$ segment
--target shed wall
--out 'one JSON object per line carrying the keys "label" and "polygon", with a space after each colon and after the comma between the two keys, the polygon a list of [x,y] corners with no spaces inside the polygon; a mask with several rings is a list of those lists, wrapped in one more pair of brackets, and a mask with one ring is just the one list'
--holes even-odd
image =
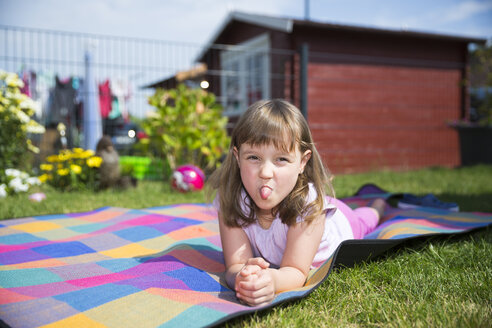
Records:
{"label": "shed wall", "polygon": [[459,165],[459,147],[456,132],[447,126],[447,122],[459,118],[461,103],[461,71],[457,69],[439,69],[374,65],[314,63],[308,65],[308,119],[316,145],[325,162],[333,172],[358,172],[386,168],[396,169],[409,168],[419,168],[439,165],[450,167]]}
{"label": "shed wall", "polygon": [[[299,86],[300,63],[298,51],[300,46],[307,43],[309,47],[308,82],[308,120],[317,146],[328,167],[335,173],[360,172],[384,168],[399,169],[412,169],[439,165],[453,168],[460,164],[459,155],[458,134],[446,123],[464,116],[468,106],[466,90],[463,84],[467,77],[467,41],[435,36],[330,28],[313,24],[295,24],[292,33],[285,33],[240,22],[231,22],[216,41],[223,44],[237,44],[264,33],[269,33],[272,47],[271,62],[271,98],[284,98],[299,106],[301,94]],[[278,49],[287,49],[293,53],[278,55]],[[208,67],[219,67],[219,62],[215,63]]]}

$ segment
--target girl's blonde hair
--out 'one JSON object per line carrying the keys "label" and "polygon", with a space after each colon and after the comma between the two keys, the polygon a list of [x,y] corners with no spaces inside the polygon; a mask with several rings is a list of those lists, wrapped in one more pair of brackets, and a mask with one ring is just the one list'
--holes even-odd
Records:
{"label": "girl's blonde hair", "polygon": [[[255,223],[257,208],[250,196],[246,192],[246,196],[250,200],[241,199],[241,195],[244,188],[241,179],[238,164],[233,152],[234,146],[238,150],[245,143],[255,146],[268,145],[272,144],[277,148],[286,151],[292,151],[298,147],[302,155],[306,150],[311,150],[311,157],[307,163],[302,174],[299,174],[297,182],[293,190],[272,212],[273,216],[279,215],[283,223],[290,225],[295,225],[297,216],[305,216],[305,221],[309,223],[323,212],[323,198],[326,193],[324,188],[328,187],[330,194],[334,196],[330,175],[323,164],[320,156],[315,147],[307,122],[298,108],[284,100],[274,99],[276,100],[261,100],[251,105],[241,117],[237,123],[232,133],[229,151],[221,167],[214,172],[209,180],[209,187],[217,190],[220,200],[220,214],[227,225],[235,227]],[[317,199],[310,204],[306,204],[310,181],[317,191]],[[241,209],[241,203],[250,208],[245,214]]]}

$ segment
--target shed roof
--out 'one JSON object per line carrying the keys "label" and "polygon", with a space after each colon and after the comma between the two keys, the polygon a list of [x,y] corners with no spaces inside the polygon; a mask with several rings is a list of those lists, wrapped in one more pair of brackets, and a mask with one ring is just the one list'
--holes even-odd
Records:
{"label": "shed roof", "polygon": [[283,17],[279,17],[256,14],[236,11],[232,11],[219,26],[204,47],[197,56],[195,60],[199,61],[208,50],[217,40],[231,22],[236,21],[247,23],[287,33],[291,33],[295,27],[307,27],[316,28],[322,30],[332,30],[349,31],[385,35],[391,35],[423,38],[430,39],[455,41],[469,43],[485,44],[486,40],[482,38],[443,34],[432,33],[417,31],[413,31],[402,29],[385,29],[370,27],[345,25],[309,20],[305,20]]}

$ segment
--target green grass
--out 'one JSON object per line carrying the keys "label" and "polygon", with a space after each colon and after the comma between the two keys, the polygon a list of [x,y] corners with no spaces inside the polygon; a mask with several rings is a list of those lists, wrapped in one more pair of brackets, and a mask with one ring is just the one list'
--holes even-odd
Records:
{"label": "green grass", "polygon": [[203,192],[199,192],[184,194],[173,191],[168,183],[153,181],[139,181],[136,188],[131,188],[124,190],[108,190],[97,192],[84,191],[72,192],[59,192],[48,186],[43,186],[34,191],[41,191],[46,194],[46,199],[39,203],[29,201],[27,194],[21,194],[0,200],[0,220],[5,219],[47,214],[64,213],[87,211],[103,207],[110,206],[139,209],[151,207],[181,203],[200,203],[207,202]]}
{"label": "green grass", "polygon": [[[330,275],[322,285],[306,298],[251,315],[242,316],[224,325],[230,327],[458,327],[492,327],[492,232],[490,228],[467,234],[449,237],[434,237],[422,242],[414,242],[372,262],[360,264],[353,268],[338,270]],[[432,192],[442,200],[458,202],[462,211],[492,212],[492,167],[484,165],[457,169],[436,168],[406,172],[380,172],[337,176],[334,181],[337,197],[345,197],[353,194],[363,183],[372,182],[391,192],[409,192],[421,195]],[[130,208],[141,208],[187,202],[205,202],[204,193],[182,194],[173,192],[167,183],[144,181],[135,189],[120,191],[61,193],[43,188],[48,198],[39,204],[28,201],[26,195],[0,200],[0,219],[46,214],[85,211],[105,206],[114,206]]]}

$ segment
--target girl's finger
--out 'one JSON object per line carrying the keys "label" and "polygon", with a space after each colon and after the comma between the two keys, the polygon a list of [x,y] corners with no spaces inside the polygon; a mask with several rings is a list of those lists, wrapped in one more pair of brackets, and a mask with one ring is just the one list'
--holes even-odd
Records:
{"label": "girl's finger", "polygon": [[265,295],[258,297],[254,297],[246,295],[241,293],[237,293],[237,297],[243,302],[251,306],[258,306],[265,305],[269,303],[273,300],[274,296],[274,294]]}
{"label": "girl's finger", "polygon": [[270,263],[265,260],[264,259],[260,257],[255,257],[257,258],[250,258],[247,263],[248,264],[261,266],[260,267],[263,269],[265,269],[269,267],[270,265]]}

